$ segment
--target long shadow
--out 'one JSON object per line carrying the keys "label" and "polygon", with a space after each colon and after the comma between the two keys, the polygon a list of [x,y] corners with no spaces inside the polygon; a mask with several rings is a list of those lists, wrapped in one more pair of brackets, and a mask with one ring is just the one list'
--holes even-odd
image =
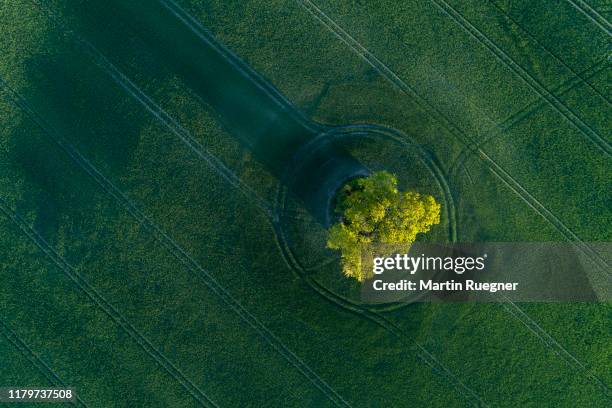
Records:
{"label": "long shadow", "polygon": [[[330,199],[343,182],[350,178],[368,173],[367,169],[342,149],[332,144],[303,155],[298,154],[323,128],[303,117],[272,86],[265,82],[243,62],[224,48],[209,33],[172,4],[163,1],[110,1],[117,11],[114,17],[126,20],[133,31],[158,57],[156,62],[165,66],[180,77],[185,84],[216,111],[222,124],[268,168],[281,181],[299,165],[300,170],[289,187],[303,202],[317,220],[324,225],[328,225],[330,221],[329,211]],[[306,163],[295,162],[298,156],[308,157]]]}
{"label": "long shadow", "polygon": [[[50,46],[47,51],[54,56],[37,55],[24,59],[23,65],[26,78],[36,78],[35,86],[29,85],[20,91],[45,121],[69,140],[91,156],[96,155],[105,165],[107,171],[122,171],[132,159],[136,148],[142,122],[135,114],[125,118],[116,114],[116,106],[111,103],[117,99],[111,88],[94,87],[96,98],[90,98],[91,88],[80,80],[80,76],[88,76],[87,68],[91,66],[70,58],[72,54],[64,54]],[[31,210],[35,216],[35,228],[50,238],[54,236],[60,223],[60,219],[67,214],[78,217],[83,208],[90,207],[96,190],[80,172],[75,172],[71,163],[65,159],[59,147],[27,116],[23,116],[21,122],[10,132],[8,153],[12,163],[34,188],[24,190],[24,197],[18,206],[26,211]],[[101,121],[108,124],[106,128],[91,126]]]}

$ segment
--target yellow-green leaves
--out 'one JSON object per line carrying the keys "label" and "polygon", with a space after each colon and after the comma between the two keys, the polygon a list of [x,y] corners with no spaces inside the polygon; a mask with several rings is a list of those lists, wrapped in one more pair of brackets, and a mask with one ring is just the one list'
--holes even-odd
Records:
{"label": "yellow-green leaves", "polygon": [[428,232],[432,226],[440,222],[440,204],[431,196],[411,191],[398,192],[396,176],[382,170],[366,178],[360,178],[344,186],[339,194],[336,211],[341,215],[341,220],[330,228],[327,246],[332,249],[340,250],[343,273],[347,276],[362,281],[371,276],[371,268],[361,268],[363,251],[370,252],[377,244],[409,246],[416,238],[419,233]]}

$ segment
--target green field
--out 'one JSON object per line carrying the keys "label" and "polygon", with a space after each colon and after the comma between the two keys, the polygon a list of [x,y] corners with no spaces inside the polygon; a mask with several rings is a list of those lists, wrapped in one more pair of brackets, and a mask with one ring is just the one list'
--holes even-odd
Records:
{"label": "green field", "polygon": [[316,190],[325,168],[302,147],[330,144],[349,172],[363,168],[394,171],[402,185],[433,195],[443,204],[442,222],[427,239],[434,241],[572,241],[579,252],[601,265],[601,283],[610,286],[610,260],[587,244],[612,241],[612,89],[612,2],[604,0],[428,0],[315,0],[13,0],[0,3],[0,386],[73,386],[83,406],[187,407],[191,406],[272,407],[461,407],[465,406],[608,407],[612,399],[612,306],[608,303],[419,303],[394,307],[374,307],[360,304],[358,283],[342,279],[337,255],[325,249],[325,229],[320,220],[325,192]]}

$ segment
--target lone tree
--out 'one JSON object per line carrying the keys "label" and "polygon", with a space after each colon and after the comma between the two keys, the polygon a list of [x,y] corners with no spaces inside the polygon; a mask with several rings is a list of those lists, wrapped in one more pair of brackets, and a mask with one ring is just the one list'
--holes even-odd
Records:
{"label": "lone tree", "polygon": [[341,220],[330,228],[327,247],[341,251],[341,262],[344,275],[354,278],[361,282],[373,275],[371,268],[362,268],[362,255],[364,251],[371,253],[378,244],[390,248],[407,248],[415,241],[417,234],[430,231],[431,226],[440,223],[440,204],[431,196],[411,191],[399,192],[397,188],[397,177],[385,171],[372,173],[369,177],[355,179],[344,186],[340,191],[337,198],[336,212],[341,216]]}

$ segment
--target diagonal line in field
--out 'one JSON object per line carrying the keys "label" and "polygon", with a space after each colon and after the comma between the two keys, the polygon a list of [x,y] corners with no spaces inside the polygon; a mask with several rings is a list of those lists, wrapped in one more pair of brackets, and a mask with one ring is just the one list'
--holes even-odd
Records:
{"label": "diagonal line in field", "polygon": [[[538,99],[506,118],[504,121],[488,130],[487,133],[472,147],[477,148],[482,147],[496,137],[503,136],[506,131],[530,115],[536,112],[546,104],[544,100]],[[603,71],[607,66],[607,57],[600,60],[592,66],[580,72],[580,76],[588,80]],[[474,151],[465,147],[450,167],[449,174],[455,174],[468,158]],[[569,92],[581,83],[577,76],[572,78],[558,86],[554,91],[562,96]]]}
{"label": "diagonal line in field", "polygon": [[209,407],[218,407],[215,403],[202,391],[194,384],[158,350],[133,326],[94,288],[88,282],[78,271],[64,260],[44,239],[37,231],[28,226],[26,221],[18,214],[10,209],[4,200],[0,197],[0,210],[46,255],[51,259],[56,266],[74,282],[76,286],[84,292],[88,298],[96,304],[117,324],[148,354],[185,388],[201,405]]}
{"label": "diagonal line in field", "polygon": [[545,99],[548,103],[577,129],[581,133],[590,140],[608,157],[612,156],[612,148],[608,142],[579,117],[568,107],[561,101],[547,90],[544,86],[491,40],[460,13],[451,6],[445,0],[430,0],[434,5],[461,27],[472,37],[485,46],[494,54],[496,58],[502,62],[516,74],[533,90],[541,97]]}
{"label": "diagonal line in field", "polygon": [[215,39],[212,33],[203,26],[200,21],[191,15],[173,0],[157,0],[157,2],[169,11],[191,30],[197,37],[219,53],[222,57],[242,74],[246,78],[250,80],[253,84],[270,97],[276,105],[289,114],[298,122],[307,129],[314,133],[320,132],[320,126],[309,119],[300,111],[277,89],[268,81],[229,49]]}
{"label": "diagonal line in field", "polygon": [[527,204],[539,214],[553,225],[556,229],[564,234],[572,244],[584,253],[592,258],[598,265],[606,275],[610,276],[612,273],[609,266],[603,258],[587,244],[582,241],[577,235],[563,224],[562,221],[546,208],[506,171],[491,158],[481,149],[477,148],[476,151],[485,162],[489,164],[489,169],[499,178]]}
{"label": "diagonal line in field", "polygon": [[[480,407],[486,407],[488,406],[482,398],[473,390],[464,383],[456,376],[440,361],[420,343],[413,339],[412,339],[411,343],[417,350],[420,358],[435,371],[439,372],[444,377],[445,377],[455,385],[460,391],[460,393],[471,399],[475,400],[475,406]],[[387,329],[398,338],[403,341],[409,338],[406,334],[405,331],[387,318],[376,312],[371,312],[372,318],[376,320],[377,323]]]}
{"label": "diagonal line in field", "polygon": [[108,60],[99,50],[65,25],[55,13],[37,0],[32,0],[34,4],[44,11],[48,17],[72,38],[102,70],[106,72],[123,90],[147,110],[150,114],[183,142],[192,152],[226,180],[230,184],[251,199],[270,217],[273,215],[269,203],[231,171],[222,161],[212,154],[199,142],[192,136],[190,132],[181,125],[160,106]]}
{"label": "diagonal line in field", "polygon": [[[580,86],[583,77],[585,80],[589,80],[602,72],[608,68],[608,55],[606,55],[590,67],[578,73],[579,76],[573,77],[556,87],[555,92],[562,96],[575,89],[579,84]],[[539,99],[525,106],[521,109],[508,117],[501,123],[498,125],[503,129],[507,129],[519,122],[526,116],[541,108],[546,105],[546,101],[542,99]]]}
{"label": "diagonal line in field", "polygon": [[4,80],[0,79],[0,83],[11,95],[12,99],[70,158],[111,196],[125,207],[132,216],[150,233],[197,278],[217,295],[240,317],[255,330],[278,352],[315,386],[333,402],[339,406],[350,406],[345,400],[292,351],[262,323],[233,297],[210,273],[203,268],[165,231],[150,219],[122,192],[109,180],[87,159],[67,141],[50,125],[33,110],[22,97],[12,90]]}
{"label": "diagonal line in field", "polygon": [[[387,80],[401,91],[416,99],[425,110],[442,119],[447,130],[470,150],[478,154],[492,173],[496,176],[514,193],[530,207],[546,220],[577,248],[599,262],[600,268],[609,275],[609,267],[604,259],[582,240],[536,199],[480,148],[473,147],[474,141],[470,145],[471,138],[467,135],[434,106],[417,93],[387,66],[336,23],[324,12],[309,0],[296,0],[312,15],[319,21],[339,39],[343,42]],[[546,333],[551,339],[553,338]]]}
{"label": "diagonal line in field", "polygon": [[611,33],[612,26],[609,22],[587,3],[582,0],[567,0],[573,7],[582,13],[609,36],[612,36],[612,31]]}
{"label": "diagonal line in field", "polygon": [[609,399],[612,399],[610,393],[610,388],[602,379],[597,376],[547,332],[532,318],[509,298],[505,294],[501,294],[504,309],[513,316],[538,337],[544,343],[548,345],[551,349],[568,363],[572,367],[576,370],[582,372],[585,376],[590,378],[604,391],[604,395]]}
{"label": "diagonal line in field", "polygon": [[340,40],[344,43],[368,64],[392,84],[404,93],[415,96],[421,103],[427,104],[429,103],[419,96],[414,89],[401,79],[397,74],[362,45],[310,0],[296,0],[299,4],[326,28]]}
{"label": "diagonal line in field", "polygon": [[[496,0],[488,0],[494,7],[525,34],[529,38],[543,49],[565,68],[571,72],[575,77],[579,78],[581,82],[585,84],[598,95],[608,103],[609,106],[611,103],[609,97],[603,94],[587,81],[588,78],[584,78],[579,72],[577,72],[566,63],[556,54],[535,37],[532,33],[525,28],[513,17],[500,6],[497,4]],[[554,95],[554,90],[550,93]]]}
{"label": "diagonal line in field", "polygon": [[[36,353],[4,322],[0,319],[0,331],[7,339],[11,343],[27,358],[29,362],[39,370],[49,381],[49,382],[55,386],[66,387],[67,385],[40,356]],[[71,403],[74,405],[78,405],[83,407],[87,407],[87,405],[77,393],[76,400]]]}

